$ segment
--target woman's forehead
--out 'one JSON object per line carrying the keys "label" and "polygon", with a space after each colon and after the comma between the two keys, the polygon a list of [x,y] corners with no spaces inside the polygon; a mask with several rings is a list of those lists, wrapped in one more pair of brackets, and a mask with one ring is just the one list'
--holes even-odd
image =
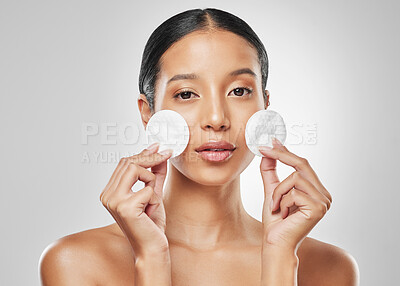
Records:
{"label": "woman's forehead", "polygon": [[257,52],[253,46],[243,38],[231,32],[225,31],[199,32],[197,31],[187,35],[172,45],[163,55],[160,61],[161,70],[160,71],[160,81],[167,81],[177,74],[187,74],[194,73],[205,76],[212,74],[214,76],[227,76],[233,71],[242,68],[247,68],[253,71],[259,78],[261,75]]}

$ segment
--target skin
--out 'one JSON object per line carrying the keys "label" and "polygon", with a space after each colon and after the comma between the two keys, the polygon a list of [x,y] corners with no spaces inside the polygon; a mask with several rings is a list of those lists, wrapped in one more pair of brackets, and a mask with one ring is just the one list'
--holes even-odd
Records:
{"label": "skin", "polygon": [[[273,151],[266,151],[260,167],[264,188],[263,223],[255,219],[244,210],[240,193],[240,175],[255,157],[246,146],[244,134],[245,124],[252,114],[268,106],[262,95],[261,76],[256,50],[243,39],[231,32],[214,30],[206,32],[193,32],[170,47],[163,55],[161,72],[156,86],[155,111],[169,109],[179,112],[188,123],[191,135],[188,146],[180,156],[168,160],[169,176],[165,181],[162,194],[166,217],[165,235],[168,239],[173,285],[259,285],[262,271],[261,254],[267,243],[275,248],[292,250],[298,257],[298,285],[358,285],[358,267],[353,257],[343,249],[305,236],[329,209],[331,198],[329,192],[324,188],[309,164],[301,164],[307,162],[284,147],[274,143]],[[133,285],[134,259],[135,253],[120,226],[115,223],[104,227],[87,230],[61,238],[47,247],[40,258],[40,274],[42,285]],[[229,141],[237,147],[232,156],[222,163],[212,163],[202,160],[194,149],[212,139]],[[296,174],[281,182],[277,178],[275,168],[277,160],[294,167]],[[145,127],[152,114],[145,96],[140,94],[138,101],[142,122]],[[285,196],[293,185],[304,193],[296,198],[298,209],[291,207],[290,196]],[[194,73],[200,78],[173,81],[167,85],[168,80],[175,74]],[[228,76],[229,72],[245,67],[251,69],[256,75],[243,74],[232,77]],[[253,88],[252,95],[239,88],[244,86]],[[191,92],[181,94],[180,99],[172,97],[185,89]],[[268,207],[272,197],[274,202],[274,212]],[[306,203],[299,203],[303,195]],[[265,89],[269,99],[270,93]]]}

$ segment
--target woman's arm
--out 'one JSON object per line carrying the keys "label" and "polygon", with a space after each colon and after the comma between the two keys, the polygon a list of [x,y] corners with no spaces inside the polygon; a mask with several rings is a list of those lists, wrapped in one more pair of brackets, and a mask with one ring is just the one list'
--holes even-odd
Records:
{"label": "woman's arm", "polygon": [[262,264],[261,281],[261,286],[291,285],[297,285],[297,275],[299,263],[299,260],[297,256],[294,251],[282,250],[271,246],[267,246],[263,245],[262,249],[261,266]]}
{"label": "woman's arm", "polygon": [[[261,286],[276,286],[280,285],[291,286],[297,286],[297,275],[299,263],[297,255],[297,250],[306,236],[323,217],[330,207],[332,200],[330,193],[324,187],[306,159],[298,156],[291,152],[276,139],[273,139],[273,148],[259,147],[260,152],[265,156],[261,159],[260,169],[264,186],[264,199],[262,219],[264,230],[262,258]],[[276,169],[277,160],[289,166],[297,170],[280,183]]]}
{"label": "woman's arm", "polygon": [[[154,285],[167,286],[171,285],[171,267],[168,240],[165,234],[166,223],[166,216],[163,201],[163,186],[167,171],[167,160],[172,154],[170,149],[157,154],[159,143],[155,143],[136,155],[121,159],[109,182],[101,194],[100,201],[116,221],[122,231],[132,247],[134,255],[134,274],[135,286],[147,286]],[[139,180],[145,183],[145,187],[136,192],[132,192],[132,187]],[[152,171],[146,170],[150,167]]]}
{"label": "woman's arm", "polygon": [[168,286],[172,285],[171,276],[171,264],[169,251],[164,253],[158,253],[154,255],[146,255],[142,257],[135,257],[135,286],[151,286],[153,285]]}

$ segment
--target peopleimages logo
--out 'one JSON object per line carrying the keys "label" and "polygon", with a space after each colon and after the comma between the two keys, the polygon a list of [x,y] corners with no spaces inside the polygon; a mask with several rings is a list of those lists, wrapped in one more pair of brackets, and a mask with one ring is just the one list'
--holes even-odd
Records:
{"label": "peopleimages logo", "polygon": [[[128,147],[132,147],[139,152],[144,149],[149,145],[143,125],[136,122],[126,122],[122,123],[112,122],[104,122],[100,123],[94,122],[83,122],[81,125],[81,144],[84,150],[81,158],[81,163],[114,163],[119,162],[121,158],[135,155],[136,153],[120,151]],[[239,141],[245,143],[245,130],[246,124],[235,128],[231,126],[225,131],[216,131],[209,129],[202,128],[199,125],[189,126],[189,136],[195,138],[196,147],[202,143],[212,140],[225,140],[235,144]],[[317,123],[312,123],[294,122],[286,123],[287,136],[284,145],[289,147],[295,145],[317,145]],[[159,128],[159,132],[169,133],[167,124],[163,123]],[[168,144],[179,144],[175,137],[168,140]],[[180,155],[172,159],[179,160]],[[188,156],[189,159],[194,156]],[[189,144],[192,144],[189,139]],[[243,136],[243,138],[238,137]]]}
{"label": "peopleimages logo", "polygon": [[81,129],[81,145],[87,145],[90,137],[94,140],[100,140],[100,145],[115,145],[120,144],[129,145],[133,145],[138,143],[140,137],[141,129],[136,122],[130,122],[119,124],[116,122],[107,122],[101,123],[87,122],[83,122]]}

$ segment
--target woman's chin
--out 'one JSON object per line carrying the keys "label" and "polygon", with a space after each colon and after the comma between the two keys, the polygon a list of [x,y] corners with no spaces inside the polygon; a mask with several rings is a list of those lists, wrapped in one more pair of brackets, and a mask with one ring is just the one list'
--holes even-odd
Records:
{"label": "woman's chin", "polygon": [[207,186],[213,186],[224,185],[232,181],[240,175],[240,172],[238,172],[238,166],[232,164],[222,165],[218,166],[213,164],[205,164],[204,162],[200,162],[196,164],[184,165],[180,165],[177,169],[185,176],[191,180],[199,184]]}
{"label": "woman's chin", "polygon": [[190,179],[192,180],[199,184],[206,186],[220,186],[225,185],[230,182],[234,180],[236,177],[231,174],[222,175],[218,174],[208,174],[210,175],[204,174],[196,174]]}

